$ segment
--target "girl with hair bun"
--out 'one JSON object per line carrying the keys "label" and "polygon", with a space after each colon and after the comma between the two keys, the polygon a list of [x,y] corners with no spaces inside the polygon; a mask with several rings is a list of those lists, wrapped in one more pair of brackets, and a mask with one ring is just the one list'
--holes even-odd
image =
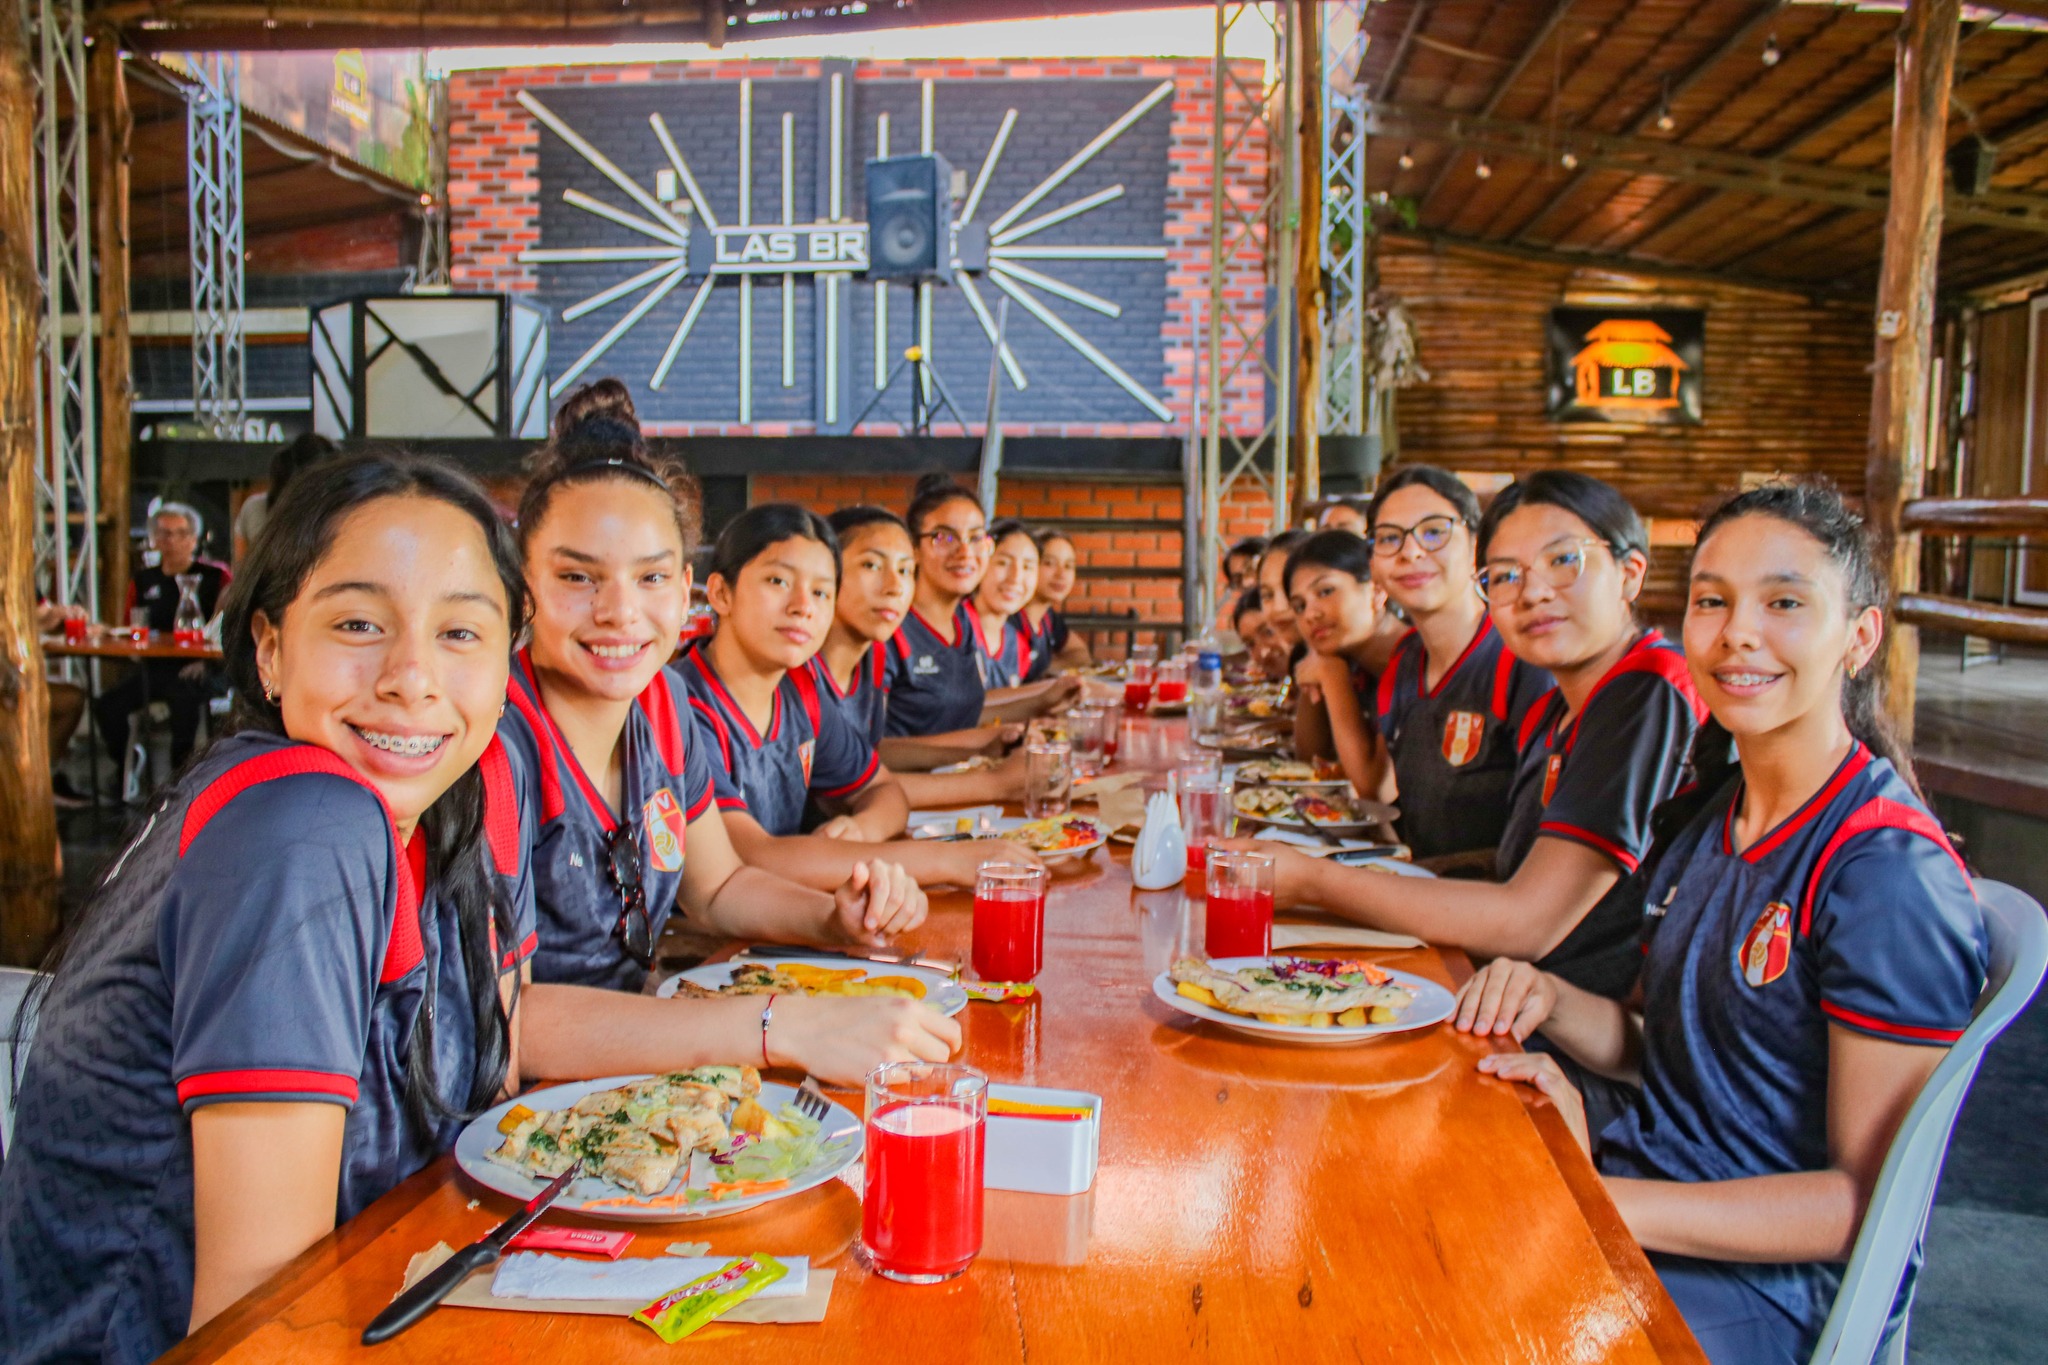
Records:
{"label": "girl with hair bun", "polygon": [[1714,1362],[1805,1362],[1822,1330],[1894,1133],[1929,1075],[1969,1024],[1986,978],[1986,929],[1966,869],[1913,786],[1910,770],[1883,720],[1879,681],[1885,588],[1865,530],[1830,486],[1804,483],[1771,485],[1734,497],[1704,523],[1694,549],[1684,633],[1689,675],[1713,713],[1694,746],[1698,780],[1657,813],[1658,837],[1638,902],[1646,908],[1640,1014],[1524,963],[1500,958],[1475,975],[1460,999],[1459,1028],[1527,1040],[1533,1031],[1588,1072],[1641,1084],[1638,1099],[1604,1127],[1590,1125],[1557,1057],[1534,1053],[1488,1055],[1480,1069],[1535,1085],[1553,1100],[1594,1155],[1615,1204]]}
{"label": "girl with hair bun", "polygon": [[1493,881],[1402,881],[1278,850],[1277,903],[1322,905],[1365,924],[1459,947],[1475,955],[1529,959],[1588,991],[1619,999],[1633,986],[1639,961],[1640,893],[1630,885],[1651,842],[1651,811],[1678,788],[1703,707],[1679,649],[1635,622],[1633,607],[1649,565],[1641,520],[1617,489],[1581,473],[1545,470],[1512,484],[1496,498],[1479,528],[1480,580],[1496,628],[1515,656],[1552,674],[1557,685],[1528,708],[1517,738],[1519,752]]}
{"label": "girl with hair bun", "polygon": [[[712,770],[718,806],[741,857],[809,886],[832,887],[877,853],[897,864],[919,884],[971,885],[982,858],[996,854],[1036,862],[1020,845],[902,839],[909,809],[905,793],[863,733],[835,706],[829,706],[810,663],[833,625],[840,566],[836,535],[821,516],[793,503],[751,507],[723,530],[715,547],[706,590],[720,624],[711,639],[698,644],[677,664]],[[821,805],[828,818],[811,833],[804,833],[808,803]]]}
{"label": "girl with hair bun", "polygon": [[519,534],[535,611],[530,644],[516,658],[502,735],[539,776],[535,877],[540,920],[537,978],[638,991],[671,913],[679,904],[691,926],[701,932],[815,944],[878,943],[923,918],[924,898],[900,867],[878,858],[821,889],[806,888],[759,868],[744,866],[713,803],[714,774],[691,717],[683,683],[666,670],[687,615],[697,518],[679,467],[654,463],[631,417],[631,404],[617,380],[602,380],[569,396],[555,437],[539,456],[520,508]]}

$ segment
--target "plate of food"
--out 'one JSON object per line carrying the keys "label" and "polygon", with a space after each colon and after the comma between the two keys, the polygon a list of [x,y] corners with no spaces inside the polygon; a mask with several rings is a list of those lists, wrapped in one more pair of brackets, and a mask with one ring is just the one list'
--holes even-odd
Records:
{"label": "plate of food", "polygon": [[1195,743],[1199,746],[1216,750],[1227,758],[1246,759],[1274,756],[1288,744],[1290,738],[1262,723],[1258,725],[1232,727],[1196,736]]}
{"label": "plate of food", "polygon": [[659,997],[708,998],[741,995],[899,996],[921,1000],[949,1017],[966,1006],[969,997],[956,981],[939,970],[907,964],[889,963],[864,964],[847,958],[804,958],[799,952],[786,956],[755,957],[697,966],[664,980],[655,991]]}
{"label": "plate of food", "polygon": [[1224,712],[1234,718],[1266,719],[1278,715],[1286,709],[1291,689],[1286,683],[1276,684],[1250,684],[1232,687],[1226,691],[1223,703]]}
{"label": "plate of food", "polygon": [[864,1143],[860,1118],[835,1103],[821,1122],[798,1111],[794,1088],[762,1081],[753,1066],[708,1066],[668,1074],[619,1076],[546,1087],[493,1107],[467,1125],[454,1149],[459,1166],[480,1184],[521,1201],[529,1200],[580,1157],[585,1169],[551,1208],[606,1219],[668,1221],[726,1216],[800,1193],[827,1182],[859,1158]]}
{"label": "plate of food", "polygon": [[1000,838],[1020,843],[1038,853],[1048,862],[1089,855],[1106,844],[1108,831],[1103,823],[1083,816],[1067,814],[1035,820],[1009,817],[997,822],[997,833]]}
{"label": "plate of food", "polygon": [[1360,800],[1344,789],[1271,786],[1251,786],[1238,789],[1233,796],[1233,807],[1240,818],[1276,828],[1341,835],[1359,834],[1394,816],[1392,810],[1379,803]]}
{"label": "plate of food", "polygon": [[1233,779],[1240,785],[1256,785],[1305,787],[1345,786],[1349,784],[1337,766],[1304,760],[1275,757],[1249,760],[1238,765]]}
{"label": "plate of food", "polygon": [[1430,1027],[1451,1017],[1456,1007],[1453,993],[1433,981],[1354,958],[1279,955],[1206,959],[1185,956],[1153,981],[1154,996],[1179,1012],[1264,1039],[1323,1045],[1351,1044]]}

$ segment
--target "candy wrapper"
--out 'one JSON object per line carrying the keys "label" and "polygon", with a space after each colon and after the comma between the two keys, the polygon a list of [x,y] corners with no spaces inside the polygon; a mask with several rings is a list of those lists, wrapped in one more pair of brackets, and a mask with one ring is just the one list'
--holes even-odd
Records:
{"label": "candy wrapper", "polygon": [[962,981],[958,983],[971,1000],[993,1003],[1030,998],[1037,994],[1036,986],[1027,983]]}
{"label": "candy wrapper", "polygon": [[663,1295],[631,1315],[655,1332],[665,1343],[674,1344],[785,1276],[786,1268],[772,1256],[752,1255],[734,1259],[718,1270]]}

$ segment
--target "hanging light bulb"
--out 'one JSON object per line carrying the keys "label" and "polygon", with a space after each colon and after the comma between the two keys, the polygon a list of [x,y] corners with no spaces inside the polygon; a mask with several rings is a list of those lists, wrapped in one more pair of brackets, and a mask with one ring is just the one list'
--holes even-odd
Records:
{"label": "hanging light bulb", "polygon": [[1761,60],[1766,67],[1775,67],[1783,57],[1775,33],[1769,35],[1761,54]]}
{"label": "hanging light bulb", "polygon": [[1671,131],[1675,126],[1675,119],[1671,111],[1670,96],[1670,83],[1667,75],[1665,79],[1663,97],[1655,123],[1657,128],[1663,131]]}
{"label": "hanging light bulb", "polygon": [[1415,159],[1412,153],[1412,148],[1404,148],[1397,159],[1397,164],[1401,170],[1412,170],[1415,164]]}
{"label": "hanging light bulb", "polygon": [[1560,157],[1560,163],[1565,170],[1575,170],[1579,163],[1579,159],[1573,150],[1567,148]]}
{"label": "hanging light bulb", "polygon": [[1491,166],[1485,159],[1481,157],[1475,168],[1475,175],[1482,180],[1490,178],[1493,172]]}

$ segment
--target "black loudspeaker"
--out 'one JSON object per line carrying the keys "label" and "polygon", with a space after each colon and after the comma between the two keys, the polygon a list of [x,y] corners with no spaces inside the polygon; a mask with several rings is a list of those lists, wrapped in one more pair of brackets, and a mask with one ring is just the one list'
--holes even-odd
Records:
{"label": "black loudspeaker", "polygon": [[915,155],[868,160],[865,170],[869,237],[869,279],[943,280],[951,274],[952,170],[944,158],[937,155]]}
{"label": "black loudspeaker", "polygon": [[1957,191],[1965,195],[1981,195],[1989,189],[1996,166],[1996,146],[1972,135],[1948,150],[1946,156],[1953,183]]}

